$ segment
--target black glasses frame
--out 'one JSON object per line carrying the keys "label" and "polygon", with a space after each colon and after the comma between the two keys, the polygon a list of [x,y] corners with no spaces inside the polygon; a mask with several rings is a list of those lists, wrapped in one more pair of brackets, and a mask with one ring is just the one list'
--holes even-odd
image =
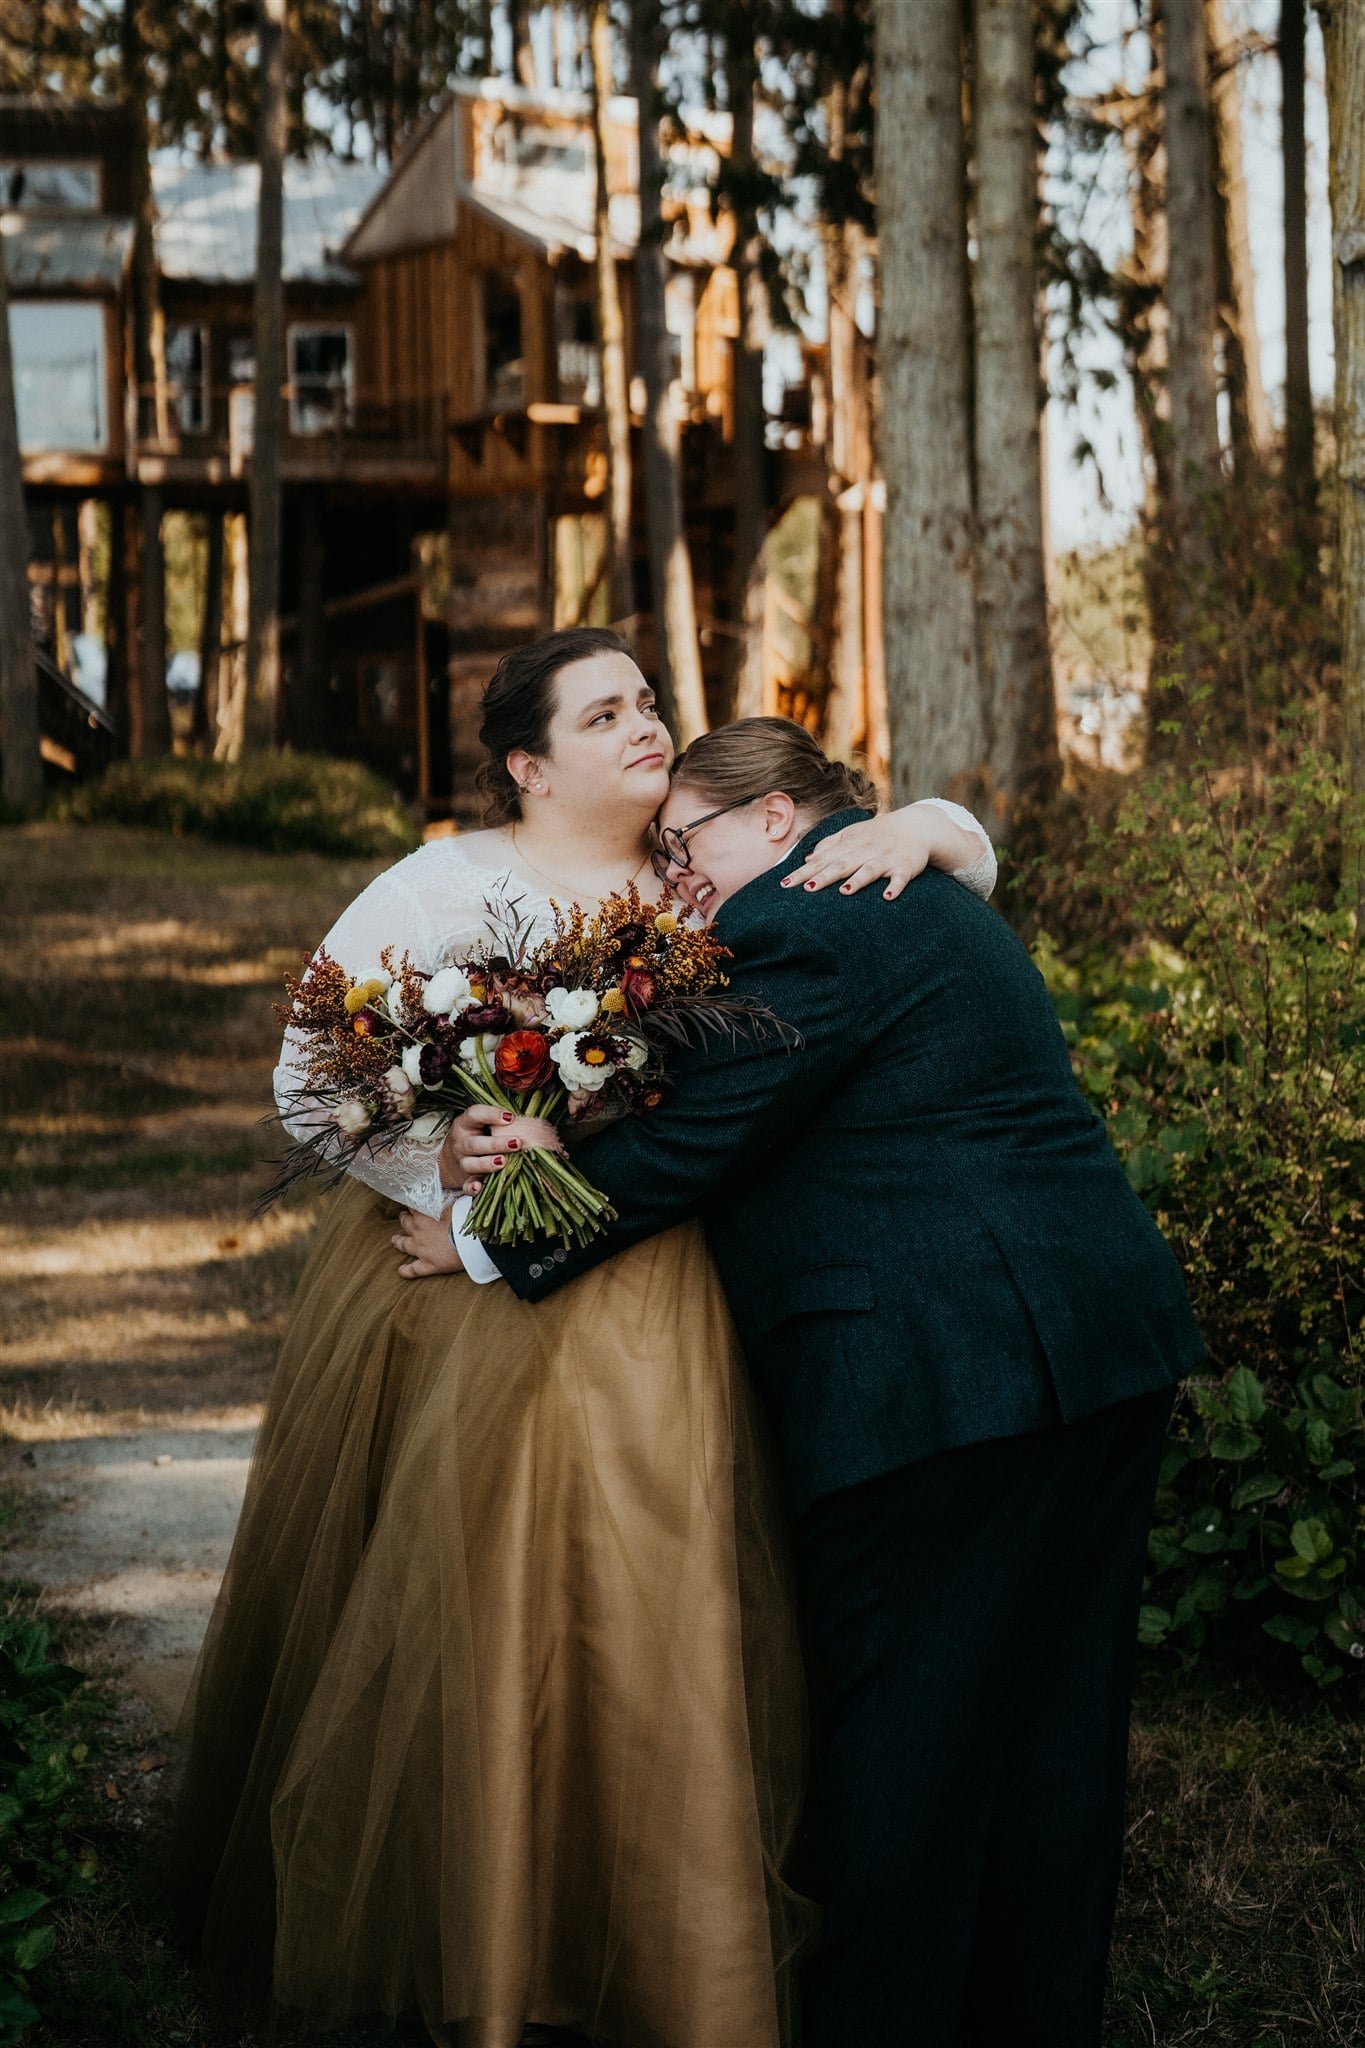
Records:
{"label": "black glasses frame", "polygon": [[670,867],[686,872],[692,867],[689,840],[702,826],[720,816],[758,800],[756,794],[747,798],[734,800],[681,827],[662,828],[658,834],[660,845],[651,855],[651,865],[658,880],[668,882]]}

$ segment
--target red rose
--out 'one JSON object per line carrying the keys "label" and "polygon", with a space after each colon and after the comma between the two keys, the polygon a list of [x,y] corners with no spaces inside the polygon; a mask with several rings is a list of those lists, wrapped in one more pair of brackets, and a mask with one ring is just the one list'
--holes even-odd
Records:
{"label": "red rose", "polygon": [[554,1069],[550,1054],[550,1042],[543,1033],[531,1030],[515,1030],[501,1038],[494,1054],[493,1064],[496,1075],[509,1088],[524,1092],[542,1086],[552,1078]]}
{"label": "red rose", "polygon": [[621,972],[619,985],[631,1013],[636,1014],[650,1007],[658,997],[658,978],[641,957],[637,955],[627,959]]}

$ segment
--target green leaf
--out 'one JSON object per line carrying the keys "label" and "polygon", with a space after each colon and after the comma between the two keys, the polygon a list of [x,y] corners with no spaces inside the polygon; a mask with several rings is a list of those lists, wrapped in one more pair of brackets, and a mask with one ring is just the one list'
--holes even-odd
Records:
{"label": "green leaf", "polygon": [[1305,1433],[1305,1447],[1308,1458],[1315,1465],[1324,1466],[1331,1460],[1334,1448],[1334,1437],[1331,1425],[1322,1418],[1314,1417],[1307,1422]]}
{"label": "green leaf", "polygon": [[33,1889],[20,1889],[0,1898],[0,1925],[6,1926],[20,1923],[51,1902],[48,1896]]}
{"label": "green leaf", "polygon": [[1333,1548],[1331,1536],[1320,1519],[1315,1516],[1294,1522],[1291,1531],[1291,1544],[1298,1558],[1305,1560],[1310,1566],[1321,1562],[1330,1556]]}
{"label": "green leaf", "polygon": [[1353,1475],[1356,1469],[1354,1460],[1344,1458],[1336,1460],[1322,1468],[1318,1477],[1325,1482],[1330,1482]]}
{"label": "green leaf", "polygon": [[49,1958],[55,1949],[55,1929],[46,1925],[29,1929],[21,1938],[13,1950],[13,1966],[23,1972],[29,1972],[37,1968]]}
{"label": "green leaf", "polygon": [[0,1982],[0,2041],[16,2042],[25,2029],[40,2018],[39,2010],[16,1985]]}
{"label": "green leaf", "polygon": [[1299,1557],[1291,1557],[1277,1561],[1274,1568],[1276,1573],[1285,1580],[1296,1581],[1306,1578],[1314,1569],[1312,1564]]}
{"label": "green leaf", "polygon": [[1342,1667],[1338,1665],[1327,1665],[1320,1659],[1315,1656],[1305,1656],[1302,1660],[1302,1669],[1323,1688],[1340,1679],[1343,1675]]}
{"label": "green leaf", "polygon": [[1140,1608],[1138,1630],[1138,1641],[1145,1646],[1154,1647],[1163,1642],[1170,1630],[1172,1618],[1168,1609],[1152,1605],[1145,1605]]}
{"label": "green leaf", "polygon": [[1250,1369],[1244,1366],[1236,1369],[1228,1382],[1227,1397],[1231,1414],[1234,1420],[1241,1424],[1255,1423],[1262,1419],[1267,1409],[1262,1383]]}
{"label": "green leaf", "polygon": [[1285,1482],[1279,1474],[1267,1473],[1244,1481],[1231,1496],[1233,1509],[1242,1509],[1275,1497],[1283,1490]]}
{"label": "green leaf", "polygon": [[1264,1633],[1276,1640],[1289,1644],[1301,1652],[1306,1652],[1317,1638],[1319,1632],[1317,1624],[1288,1615],[1274,1615],[1262,1623]]}
{"label": "green leaf", "polygon": [[1257,1431],[1242,1423],[1231,1423],[1218,1428],[1212,1436],[1209,1447],[1212,1457],[1225,1461],[1242,1461],[1251,1456],[1261,1447],[1261,1438]]}

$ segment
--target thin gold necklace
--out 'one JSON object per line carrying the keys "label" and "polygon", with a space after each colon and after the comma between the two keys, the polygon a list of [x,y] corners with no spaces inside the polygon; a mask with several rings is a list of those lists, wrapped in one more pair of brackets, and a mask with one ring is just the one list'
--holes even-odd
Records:
{"label": "thin gold necklace", "polygon": [[[556,888],[569,887],[576,898],[586,896],[600,904],[607,900],[602,894],[577,887],[561,878],[554,878],[538,867],[522,850],[516,838],[516,831],[514,823],[510,829],[511,842],[517,855],[533,872]],[[650,859],[651,852],[647,851],[627,881],[627,887],[633,884]]]}

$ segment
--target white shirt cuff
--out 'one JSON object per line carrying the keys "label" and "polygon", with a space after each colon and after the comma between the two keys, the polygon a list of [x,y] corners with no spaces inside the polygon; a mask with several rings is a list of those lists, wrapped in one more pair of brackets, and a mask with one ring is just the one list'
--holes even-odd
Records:
{"label": "white shirt cuff", "polygon": [[448,1220],[452,1243],[459,1254],[466,1275],[477,1284],[485,1284],[502,1278],[500,1271],[481,1241],[463,1230],[473,1204],[473,1198],[462,1194],[452,1203]]}

